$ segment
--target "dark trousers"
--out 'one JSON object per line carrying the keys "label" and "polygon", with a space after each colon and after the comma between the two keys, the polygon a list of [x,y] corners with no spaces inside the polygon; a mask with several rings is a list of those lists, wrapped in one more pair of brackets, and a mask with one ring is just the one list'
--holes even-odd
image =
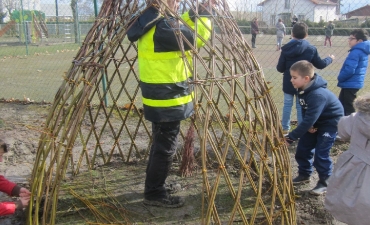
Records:
{"label": "dark trousers", "polygon": [[313,170],[313,166],[315,167],[320,179],[325,179],[329,177],[332,173],[333,163],[330,157],[330,150],[334,143],[337,133],[338,132],[330,132],[320,131],[318,128],[318,132],[312,133],[306,132],[300,139],[296,151],[295,158],[298,164],[298,171],[300,175],[307,176],[311,176]]}
{"label": "dark trousers", "polygon": [[171,122],[152,123],[152,138],[153,140],[150,152],[149,160],[146,171],[145,189],[144,194],[146,199],[150,200],[154,200],[167,197],[167,194],[165,188],[165,181],[173,161],[173,158],[175,154],[177,145],[177,137],[179,133],[180,129],[180,121],[175,121]]}
{"label": "dark trousers", "polygon": [[252,47],[255,47],[256,38],[257,34],[252,34],[252,41],[251,39],[252,43]]}
{"label": "dark trousers", "polygon": [[342,88],[339,95],[339,99],[344,109],[344,115],[347,116],[354,112],[355,112],[355,110],[353,106],[353,103],[356,97],[356,95],[359,90],[360,89],[346,88]]}
{"label": "dark trousers", "polygon": [[331,37],[332,36],[326,36],[324,44],[325,47],[328,40],[331,47],[332,46]]}

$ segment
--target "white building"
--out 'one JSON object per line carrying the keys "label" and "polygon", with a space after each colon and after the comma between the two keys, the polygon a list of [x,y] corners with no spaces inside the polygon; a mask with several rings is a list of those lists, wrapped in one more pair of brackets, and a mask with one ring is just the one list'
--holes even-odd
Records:
{"label": "white building", "polygon": [[310,20],[308,21],[317,22],[323,21],[326,22],[335,20],[340,17],[340,12],[338,0],[265,0],[257,5],[262,7],[262,20],[271,25],[275,25],[279,18],[283,19],[288,27],[291,24],[286,21],[291,21],[292,15],[297,15],[299,21]]}

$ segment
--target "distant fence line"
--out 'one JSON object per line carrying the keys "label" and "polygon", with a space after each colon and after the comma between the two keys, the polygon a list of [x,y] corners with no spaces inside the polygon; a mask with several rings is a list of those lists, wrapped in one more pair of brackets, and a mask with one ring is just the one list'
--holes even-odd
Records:
{"label": "distant fence line", "polygon": [[[74,36],[75,32],[74,23],[72,22],[60,22],[58,23],[46,23],[46,25],[50,38],[55,37],[61,38],[65,35]],[[93,25],[93,22],[82,22],[78,24],[79,27],[79,31],[82,36],[85,36],[89,31]],[[352,27],[350,28],[338,28],[334,29],[333,34],[335,36],[348,36],[351,31],[357,27]],[[10,37],[19,36],[18,34],[23,32],[23,24],[17,23],[15,26],[16,32],[14,35],[14,31],[9,31],[5,34],[3,38]],[[309,35],[325,35],[325,27],[309,27],[308,32],[309,30]],[[262,34],[275,34],[277,29],[273,26],[263,26],[258,28]],[[239,26],[239,28],[243,34],[251,34],[251,26]],[[292,27],[286,26],[287,33],[290,33]],[[0,30],[4,28],[8,24],[0,24]],[[370,28],[363,28],[366,29],[370,34]],[[0,42],[3,40],[0,36]],[[30,24],[30,22],[26,22],[26,24]],[[361,28],[360,26],[356,28]]]}
{"label": "distant fence line", "polygon": [[[52,102],[56,92],[60,86],[66,71],[70,68],[77,51],[93,24],[85,22],[79,24],[79,32],[81,36],[80,42],[75,43],[74,28],[74,24],[66,22],[61,23],[46,23],[49,36],[45,42],[32,39],[32,43],[27,46],[24,42],[24,37],[14,35],[6,34],[0,37],[0,98],[10,99],[12,98],[21,100],[25,97],[38,102],[46,101]],[[324,47],[324,29],[320,27],[310,27],[309,32],[308,41],[317,47],[319,53],[322,58],[326,57],[330,54],[334,54],[336,58],[333,64],[322,70],[316,71],[328,81],[328,88],[337,94],[340,92],[337,86],[337,76],[349,50],[348,41],[349,32],[356,28],[336,28],[332,39],[333,44],[332,48]],[[262,67],[266,80],[273,87],[271,93],[280,110],[282,108],[283,96],[281,88],[282,82],[282,75],[276,71],[276,66],[280,53],[276,48],[276,40],[275,27],[260,27],[260,34],[257,35],[257,49],[253,49],[254,54]],[[248,43],[251,41],[250,26],[239,26],[240,29]],[[370,92],[370,69],[368,69],[364,87],[361,92]],[[289,42],[290,26],[287,29],[287,35],[284,39],[283,44]],[[21,34],[25,28],[19,24],[16,24],[16,28]],[[0,29],[4,28],[4,24],[0,24]],[[129,100],[122,100],[124,104]],[[122,66],[122,71],[126,68]]]}

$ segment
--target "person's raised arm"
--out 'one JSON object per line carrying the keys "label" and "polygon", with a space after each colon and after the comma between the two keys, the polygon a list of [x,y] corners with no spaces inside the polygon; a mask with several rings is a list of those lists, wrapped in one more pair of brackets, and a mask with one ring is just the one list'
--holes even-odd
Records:
{"label": "person's raised arm", "polygon": [[151,6],[142,13],[138,18],[134,19],[134,20],[130,26],[129,24],[129,29],[127,32],[127,36],[130,41],[133,42],[137,41],[137,40],[154,26],[160,17],[157,7]]}
{"label": "person's raised arm", "polygon": [[326,101],[326,97],[322,95],[317,94],[317,95],[312,96],[308,99],[306,103],[308,106],[304,116],[304,120],[297,126],[298,127],[288,134],[289,139],[294,140],[296,140],[301,137],[310,129],[311,129],[320,116],[325,106]]}
{"label": "person's raised arm", "polygon": [[316,67],[318,69],[323,69],[333,62],[334,58],[335,59],[334,55],[330,55],[327,57],[323,59],[322,60],[318,53],[316,49],[315,48],[314,56],[311,62],[315,68]]}

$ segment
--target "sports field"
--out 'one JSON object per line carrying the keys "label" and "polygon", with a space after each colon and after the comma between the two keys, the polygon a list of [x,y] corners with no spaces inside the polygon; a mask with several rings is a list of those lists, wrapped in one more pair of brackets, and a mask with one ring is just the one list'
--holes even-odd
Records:
{"label": "sports field", "polygon": [[[65,74],[69,69],[80,46],[72,43],[54,43],[49,45],[28,46],[28,56],[26,56],[26,48],[23,46],[0,46],[0,98],[11,99],[11,98],[23,100],[25,97],[38,102],[44,101],[52,102],[57,91],[63,82]],[[282,80],[282,74],[277,72],[275,68],[280,54],[280,52],[275,50],[275,35],[257,35],[257,48],[253,50],[255,56],[263,69],[266,81],[272,86],[271,93],[276,103],[279,110],[282,108],[283,94],[281,90]],[[336,94],[340,92],[336,86],[336,78],[347,55],[349,49],[346,36],[334,36],[332,39],[333,45],[331,48],[323,46],[324,36],[309,36],[307,39],[310,43],[316,46],[321,57],[325,57],[331,54],[335,55],[335,61],[325,69],[316,71],[328,81],[328,88]],[[365,86],[359,93],[370,91],[370,68],[367,72]],[[133,79],[124,85],[130,88],[131,81],[133,90],[136,86],[137,82]],[[251,35],[245,35],[245,39],[250,42]],[[289,41],[289,37],[287,35],[284,39],[285,43]],[[122,84],[118,82],[113,85],[118,87]],[[123,104],[127,101],[122,99]],[[122,68],[123,72],[126,69]]]}

